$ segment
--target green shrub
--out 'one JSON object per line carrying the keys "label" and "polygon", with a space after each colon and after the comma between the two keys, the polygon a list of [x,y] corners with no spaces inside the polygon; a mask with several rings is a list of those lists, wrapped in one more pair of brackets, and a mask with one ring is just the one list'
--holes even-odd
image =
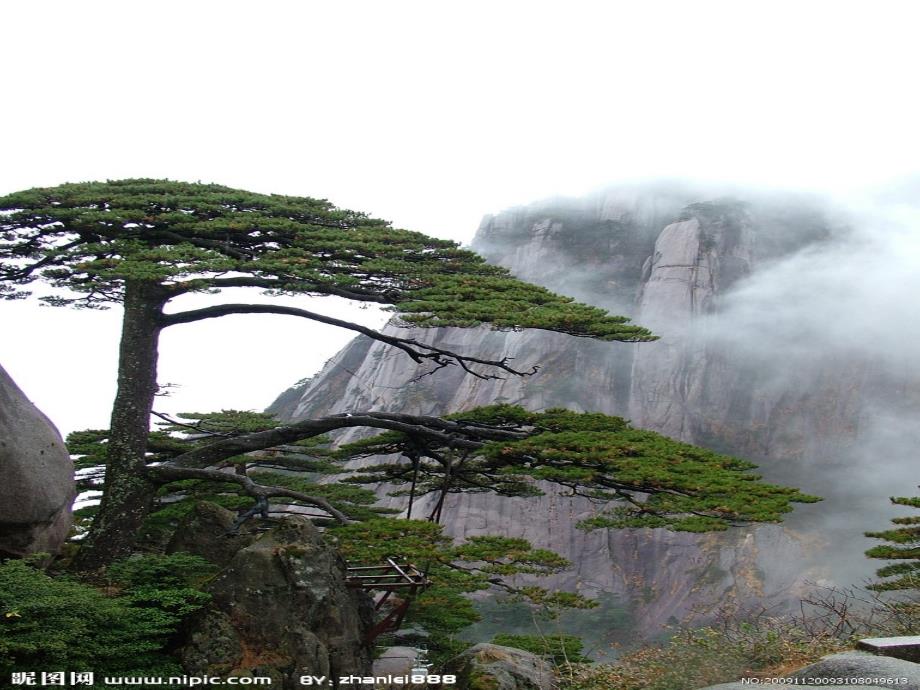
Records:
{"label": "green shrub", "polygon": [[107,578],[113,583],[121,587],[123,596],[135,606],[156,609],[167,612],[181,619],[198,610],[208,603],[210,596],[196,588],[218,571],[215,565],[200,557],[183,553],[167,555],[153,555],[135,556],[113,563],[107,570]]}
{"label": "green shrub", "polygon": [[14,671],[42,671],[67,670],[138,675],[181,675],[181,670],[165,650],[184,617],[205,604],[209,596],[178,581],[186,576],[174,574],[163,587],[152,586],[146,581],[164,562],[149,562],[145,559],[131,559],[114,570],[123,574],[125,588],[118,596],[109,596],[94,587],[66,576],[52,577],[22,561],[12,560],[0,563],[0,677],[8,677]]}
{"label": "green shrub", "polygon": [[127,588],[154,587],[162,589],[192,587],[199,586],[217,571],[217,567],[205,559],[191,554],[183,553],[177,553],[168,555],[155,555],[133,556],[114,563],[107,570],[106,575],[112,583],[121,585]]}

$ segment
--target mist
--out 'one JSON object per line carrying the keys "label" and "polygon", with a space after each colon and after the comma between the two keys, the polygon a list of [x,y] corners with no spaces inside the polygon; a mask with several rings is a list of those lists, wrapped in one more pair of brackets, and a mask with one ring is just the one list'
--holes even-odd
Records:
{"label": "mist", "polygon": [[889,504],[888,496],[916,495],[920,477],[917,455],[920,450],[920,347],[920,317],[915,296],[920,294],[920,206],[915,199],[916,180],[909,180],[858,197],[825,199],[821,204],[831,220],[828,234],[783,257],[760,265],[717,299],[710,312],[695,319],[692,338],[744,369],[753,372],[756,397],[778,406],[798,404],[803,415],[814,417],[808,442],[796,458],[768,453],[756,459],[767,479],[788,483],[825,498],[823,503],[798,508],[787,524],[821,535],[826,547],[820,552],[830,580],[840,585],[861,584],[884,562],[861,558],[861,552],[879,542],[863,537],[864,531],[886,529],[889,518],[910,513],[909,509]]}
{"label": "mist", "polygon": [[713,331],[712,337],[746,349],[753,357],[763,358],[765,364],[775,361],[777,353],[800,364],[835,357],[865,357],[884,367],[888,373],[904,375],[920,363],[920,348],[915,347],[920,333],[920,315],[911,295],[920,294],[920,205],[886,205],[880,202],[873,206],[862,206],[852,211],[850,225],[825,241],[812,244],[786,258],[757,271],[722,298],[717,315],[702,325]]}

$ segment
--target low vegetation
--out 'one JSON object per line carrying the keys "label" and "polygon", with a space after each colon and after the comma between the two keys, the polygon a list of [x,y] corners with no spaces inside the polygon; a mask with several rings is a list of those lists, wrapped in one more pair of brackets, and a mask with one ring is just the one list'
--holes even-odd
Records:
{"label": "low vegetation", "polygon": [[114,564],[109,568],[106,581],[92,584],[61,574],[53,577],[24,560],[10,560],[0,563],[0,677],[9,678],[14,671],[92,671],[98,674],[179,676],[183,672],[169,652],[171,640],[187,617],[204,606],[210,597],[198,588],[213,570],[210,564],[200,558],[184,554],[171,556],[135,557]]}
{"label": "low vegetation", "polygon": [[920,599],[916,592],[896,597],[877,592],[877,588],[819,588],[802,602],[800,615],[782,617],[722,612],[712,625],[681,628],[667,641],[628,652],[612,664],[558,664],[557,669],[563,690],[690,690],[745,678],[766,678],[781,677],[816,661],[825,655],[853,648],[856,640],[864,637],[915,634],[920,625]]}
{"label": "low vegetation", "polygon": [[816,660],[822,656],[846,648],[848,643],[828,635],[810,635],[790,621],[772,618],[750,623],[742,623],[729,627],[709,627],[681,630],[665,643],[642,648],[624,655],[615,664],[581,665],[573,664],[560,668],[564,690],[690,690],[714,684],[735,681],[742,677],[770,677],[782,675]]}

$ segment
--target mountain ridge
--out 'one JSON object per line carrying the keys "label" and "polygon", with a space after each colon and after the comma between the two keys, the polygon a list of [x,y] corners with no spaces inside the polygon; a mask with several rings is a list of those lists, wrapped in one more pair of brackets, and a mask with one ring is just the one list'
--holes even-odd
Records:
{"label": "mountain ridge", "polygon": [[[634,345],[599,343],[537,331],[514,333],[472,329],[414,330],[412,336],[458,350],[495,357],[514,356],[520,369],[539,363],[542,371],[532,378],[483,381],[450,369],[417,381],[418,367],[397,352],[363,338],[355,339],[295,393],[289,390],[268,409],[286,420],[363,408],[439,415],[494,402],[517,403],[535,410],[558,406],[624,416],[637,426],[760,462],[765,475],[773,481],[803,481],[808,492],[823,493],[814,483],[859,434],[869,389],[881,387],[870,361],[783,362],[781,353],[769,361],[750,355],[750,341],[737,340],[719,314],[741,285],[791,257],[822,250],[852,231],[827,203],[803,195],[699,198],[699,190],[652,185],[617,188],[592,197],[545,201],[484,217],[471,247],[521,278],[630,317],[663,336],[659,341]],[[573,525],[594,510],[587,502],[550,489],[543,498],[506,500],[482,495],[452,496],[444,512],[448,532],[457,537],[500,531],[558,551],[575,563],[573,570],[556,578],[555,585],[589,594],[614,593],[630,604],[638,632],[652,636],[662,625],[727,604],[776,607],[791,605],[816,581],[847,584],[871,570],[861,562],[844,573],[825,557],[834,538],[809,525],[812,520],[825,527],[843,508],[833,502],[799,509],[788,525],[738,529],[719,535],[686,535],[653,530],[582,532]],[[847,548],[847,559],[862,559],[859,544]],[[843,532],[859,535],[850,524]]]}

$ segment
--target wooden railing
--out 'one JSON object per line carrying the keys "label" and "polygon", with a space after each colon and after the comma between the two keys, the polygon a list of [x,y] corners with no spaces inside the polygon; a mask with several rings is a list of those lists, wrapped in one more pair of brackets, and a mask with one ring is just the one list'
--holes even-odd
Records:
{"label": "wooden railing", "polygon": [[[398,630],[414,597],[430,585],[426,576],[411,563],[399,564],[394,558],[387,558],[385,564],[373,566],[347,566],[346,586],[375,593],[375,610],[380,613],[387,603],[391,605],[386,615],[378,621],[368,634],[366,640],[370,643],[383,633]],[[399,591],[399,596],[390,596]]]}

